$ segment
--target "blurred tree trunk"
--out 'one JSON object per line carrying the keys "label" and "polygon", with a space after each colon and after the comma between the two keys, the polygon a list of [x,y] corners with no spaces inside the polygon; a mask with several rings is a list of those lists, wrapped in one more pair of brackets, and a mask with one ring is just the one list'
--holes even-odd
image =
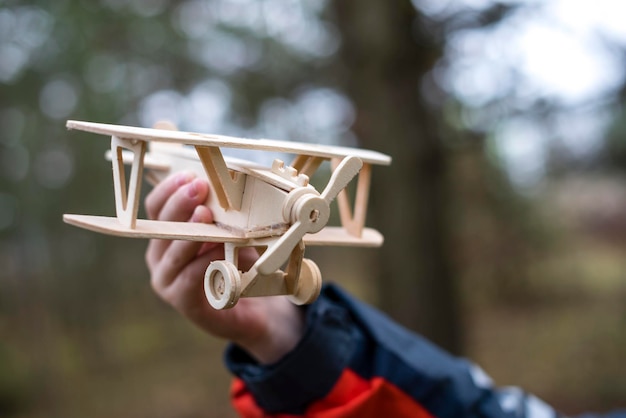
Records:
{"label": "blurred tree trunk", "polygon": [[441,115],[421,98],[422,78],[430,71],[442,52],[442,45],[418,25],[417,12],[410,1],[338,0],[333,5],[342,39],[340,81],[355,104],[357,113],[354,129],[364,146],[390,154],[394,158],[391,168],[377,168],[373,177],[370,222],[382,230],[387,241],[379,254],[381,267],[379,281],[381,307],[399,322],[421,333],[452,352],[460,353],[462,340],[459,313],[459,302],[452,270],[447,227],[447,157],[440,131]]}

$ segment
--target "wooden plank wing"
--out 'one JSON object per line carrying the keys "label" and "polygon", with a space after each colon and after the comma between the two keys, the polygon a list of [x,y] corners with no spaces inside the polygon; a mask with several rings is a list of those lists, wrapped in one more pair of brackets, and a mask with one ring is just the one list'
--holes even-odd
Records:
{"label": "wooden plank wing", "polygon": [[228,231],[211,224],[184,222],[161,221],[137,219],[135,229],[122,225],[115,217],[84,215],[66,214],[62,217],[66,223],[97,232],[116,236],[137,238],[179,240],[210,242],[230,242],[237,243],[246,242],[245,238],[236,236]]}
{"label": "wooden plank wing", "polygon": [[240,149],[251,149],[281,152],[329,159],[340,158],[351,155],[358,157],[365,163],[379,165],[390,165],[391,157],[375,151],[337,146],[304,143],[266,139],[252,139],[179,131],[135,127],[69,120],[66,124],[67,128],[130,139],[145,141],[158,141],[184,144],[205,147],[222,147]]}

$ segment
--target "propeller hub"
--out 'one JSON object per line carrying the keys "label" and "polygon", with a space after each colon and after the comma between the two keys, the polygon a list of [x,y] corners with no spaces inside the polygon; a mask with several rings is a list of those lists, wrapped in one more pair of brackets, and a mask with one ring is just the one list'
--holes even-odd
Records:
{"label": "propeller hub", "polygon": [[330,208],[327,202],[322,198],[313,194],[305,194],[298,199],[293,206],[291,212],[291,222],[293,223],[300,222],[308,233],[313,233],[318,232],[325,227],[328,222],[330,215]]}
{"label": "propeller hub", "polygon": [[282,207],[284,221],[290,223],[294,223],[292,213],[294,208],[297,203],[303,196],[310,195],[315,196],[319,196],[319,193],[314,189],[310,187],[298,187],[289,192],[283,204],[283,209]]}

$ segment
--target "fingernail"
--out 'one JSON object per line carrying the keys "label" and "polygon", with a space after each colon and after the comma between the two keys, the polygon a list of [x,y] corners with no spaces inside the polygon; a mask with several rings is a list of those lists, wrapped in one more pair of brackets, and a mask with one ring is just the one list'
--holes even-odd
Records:
{"label": "fingernail", "polygon": [[195,182],[196,181],[192,182],[187,186],[187,194],[189,198],[194,199],[198,196],[198,189]]}

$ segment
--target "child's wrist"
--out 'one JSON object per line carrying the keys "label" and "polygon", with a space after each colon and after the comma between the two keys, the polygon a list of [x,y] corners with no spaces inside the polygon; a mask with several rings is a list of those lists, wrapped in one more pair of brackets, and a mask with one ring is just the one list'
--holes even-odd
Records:
{"label": "child's wrist", "polygon": [[253,340],[237,343],[262,364],[270,364],[278,361],[297,346],[303,335],[305,326],[304,314],[303,311],[285,299],[281,299],[280,303],[273,304],[273,308],[268,320],[266,331]]}

